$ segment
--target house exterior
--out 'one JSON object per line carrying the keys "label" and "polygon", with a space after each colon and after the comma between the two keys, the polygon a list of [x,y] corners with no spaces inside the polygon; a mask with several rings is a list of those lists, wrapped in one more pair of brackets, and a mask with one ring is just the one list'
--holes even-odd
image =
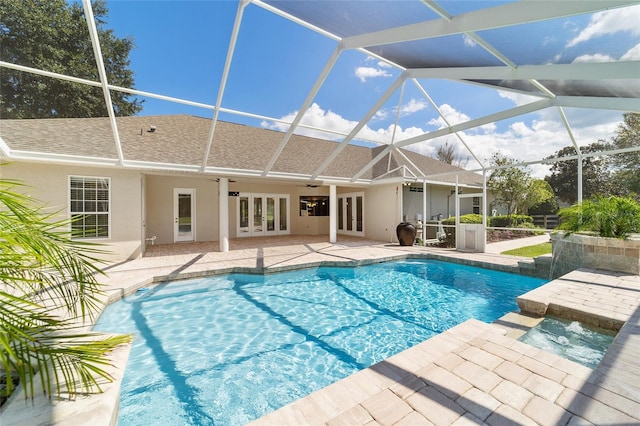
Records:
{"label": "house exterior", "polygon": [[[213,133],[211,119],[183,115],[115,118],[117,133],[108,118],[0,120],[0,178],[22,180],[31,195],[62,215],[76,218],[73,227],[80,237],[105,243],[110,247],[109,260],[124,260],[142,256],[148,244],[170,244],[191,241],[220,241],[223,252],[225,239],[277,235],[326,235],[331,239],[342,234],[383,241],[396,241],[395,228],[400,221],[415,222],[448,217],[455,214],[456,173],[458,193],[482,194],[482,176],[407,150],[395,149],[384,155],[384,147],[373,148],[293,135],[283,144],[283,133],[218,120]],[[460,213],[482,213],[482,204],[476,195],[460,199]]]}

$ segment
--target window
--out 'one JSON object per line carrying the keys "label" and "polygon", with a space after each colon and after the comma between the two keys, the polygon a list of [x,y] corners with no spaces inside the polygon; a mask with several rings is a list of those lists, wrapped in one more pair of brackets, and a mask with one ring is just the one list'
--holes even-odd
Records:
{"label": "window", "polygon": [[329,196],[300,196],[300,216],[329,216]]}
{"label": "window", "polygon": [[480,214],[480,201],[481,197],[473,197],[473,213],[476,214]]}
{"label": "window", "polygon": [[71,228],[74,238],[109,238],[109,224],[110,182],[109,178],[84,177],[70,176],[70,205],[69,210],[72,221]]}

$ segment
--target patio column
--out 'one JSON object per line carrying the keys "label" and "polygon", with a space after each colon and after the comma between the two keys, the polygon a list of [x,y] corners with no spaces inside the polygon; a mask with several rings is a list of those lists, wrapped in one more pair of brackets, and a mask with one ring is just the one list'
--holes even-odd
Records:
{"label": "patio column", "polygon": [[486,168],[483,168],[483,177],[482,200],[482,229],[484,230],[483,234],[483,251],[481,252],[486,252],[487,234],[487,183]]}
{"label": "patio column", "polygon": [[578,186],[577,203],[580,204],[582,203],[583,193],[583,160],[581,152],[579,150],[578,154],[578,158],[577,162],[578,168],[577,172],[578,182]]}
{"label": "patio column", "polygon": [[228,178],[219,178],[219,236],[220,252],[229,252],[229,213]]}
{"label": "patio column", "polygon": [[337,243],[337,194],[336,185],[330,185],[330,198],[329,202],[330,212],[330,226],[329,235],[330,243]]}
{"label": "patio column", "polygon": [[421,236],[423,243],[423,245],[426,245],[425,240],[426,242],[426,237],[427,225],[426,227],[427,216],[426,211],[427,213],[427,185],[426,178],[423,179],[423,183],[422,218],[422,229]]}
{"label": "patio column", "polygon": [[458,174],[456,174],[455,189],[455,220],[456,242],[456,250],[460,245],[460,213],[459,190],[459,183]]}

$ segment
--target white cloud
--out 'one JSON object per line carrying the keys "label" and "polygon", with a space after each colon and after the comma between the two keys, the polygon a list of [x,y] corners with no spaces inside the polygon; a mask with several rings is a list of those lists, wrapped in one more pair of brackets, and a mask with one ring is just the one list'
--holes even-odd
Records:
{"label": "white cloud", "polygon": [[515,136],[524,137],[530,137],[534,134],[533,130],[528,127],[525,123],[521,122],[515,122],[517,123],[513,123],[510,127],[511,132],[512,131]]}
{"label": "white cloud", "polygon": [[[338,114],[333,113],[331,110],[324,110],[318,104],[313,103],[306,112],[301,120],[301,124],[322,128],[338,132],[349,133],[357,123],[357,122],[346,119]],[[335,140],[343,139],[343,137],[338,135],[331,137],[328,133],[320,132],[315,130],[299,127],[296,131],[296,133],[308,136],[322,138],[331,138]],[[278,122],[263,121],[261,125],[265,128],[284,132],[288,130],[289,124]],[[297,111],[281,117],[281,121],[292,122],[297,115]]]}
{"label": "white cloud", "polygon": [[594,63],[611,62],[616,61],[611,56],[602,54],[594,54],[590,55],[587,54],[576,57],[573,61],[573,63]]}
{"label": "white cloud", "polygon": [[621,61],[625,61],[640,60],[640,44],[637,44],[637,45],[628,50],[625,54],[622,55],[620,59]]}
{"label": "white cloud", "polygon": [[379,120],[384,120],[388,118],[389,116],[389,114],[387,110],[386,109],[382,109],[382,110],[377,111],[374,116],[374,119]]}
{"label": "white cloud", "polygon": [[468,35],[465,34],[463,35],[464,45],[468,47],[473,47],[477,46],[477,44],[475,40],[468,36]]}
{"label": "white cloud", "polygon": [[485,133],[491,133],[496,131],[497,127],[495,124],[496,123],[490,123],[480,127],[481,130]]}
{"label": "white cloud", "polygon": [[568,42],[567,47],[571,47],[596,37],[608,34],[613,34],[619,32],[629,32],[632,34],[640,34],[640,25],[638,25],[640,13],[640,6],[631,6],[633,7],[619,8],[595,13],[592,15],[588,25],[573,39]]}
{"label": "white cloud", "polygon": [[470,120],[470,117],[463,113],[458,111],[454,108],[448,104],[443,104],[438,108],[444,117],[440,117],[429,120],[428,124],[436,127],[439,129],[443,128],[456,124]]}
{"label": "white cloud", "polygon": [[[359,122],[349,120],[329,110],[324,110],[318,104],[313,103],[304,115],[300,124],[326,129],[344,134],[348,134]],[[358,134],[358,137],[368,141],[373,141],[386,144],[390,143],[394,134],[394,126],[390,124],[387,128],[381,127],[374,130],[366,124]],[[314,137],[339,141],[343,140],[345,136],[337,134],[328,133],[306,128],[300,127],[295,131],[298,134]],[[395,135],[394,140],[401,140],[413,137],[424,133],[425,131],[416,127],[412,127],[405,129],[399,126],[395,130]],[[260,124],[265,128],[284,132],[288,130],[289,125],[285,123],[264,121]],[[298,112],[294,112],[280,118],[284,121],[292,122]]]}
{"label": "white cloud", "polygon": [[[428,108],[428,105],[425,101],[417,100],[413,97],[410,101],[400,107],[400,116],[405,117]],[[379,121],[388,119],[396,116],[397,112],[397,108],[390,109],[384,108],[376,112],[374,119]]]}
{"label": "white cloud", "polygon": [[417,100],[412,98],[409,102],[402,106],[400,110],[401,115],[406,116],[423,110],[427,108],[428,104],[424,101]]}
{"label": "white cloud", "polygon": [[393,66],[392,65],[388,63],[383,61],[380,61],[377,63],[378,67],[383,68],[393,68]]}
{"label": "white cloud", "polygon": [[[491,123],[478,128],[460,132],[460,136],[473,151],[477,158],[486,164],[493,153],[497,152],[520,161],[534,161],[550,156],[562,148],[571,145],[571,140],[556,110],[548,109],[522,117],[501,130],[499,124]],[[616,113],[566,108],[565,112],[572,127],[572,131],[579,145],[587,145],[602,139],[608,139],[615,134],[616,128],[622,118],[621,113]],[[388,144],[392,139],[396,142],[423,135],[433,130],[433,128],[408,127],[404,128],[398,126],[394,132],[394,124],[372,128],[370,123],[363,127],[356,138]],[[347,134],[357,125],[356,121],[349,120],[314,103],[303,117],[302,123]],[[467,152],[456,136],[452,134],[407,146],[407,148],[425,155],[433,156],[439,146],[447,142],[458,147],[462,155],[469,155],[471,159],[467,168],[475,168],[480,167]],[[450,123],[454,124],[470,120],[469,116],[444,103],[440,109]],[[341,141],[345,137],[302,128],[297,128],[296,133],[319,138]],[[548,166],[542,165],[529,166],[532,173],[535,177],[541,178],[548,173]],[[288,128],[286,124],[263,122],[263,127],[285,132]],[[441,128],[447,126],[441,118],[431,120],[427,125]],[[281,119],[288,121],[292,121],[296,113],[291,113]]]}
{"label": "white cloud", "polygon": [[355,71],[355,75],[359,78],[361,82],[365,82],[368,78],[387,77],[391,77],[392,74],[385,70],[380,68],[370,67],[357,67]]}

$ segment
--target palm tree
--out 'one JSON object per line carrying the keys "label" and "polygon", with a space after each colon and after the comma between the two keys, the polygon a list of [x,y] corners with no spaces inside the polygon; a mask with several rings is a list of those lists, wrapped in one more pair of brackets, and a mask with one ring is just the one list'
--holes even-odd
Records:
{"label": "palm tree", "polygon": [[107,354],[117,346],[131,341],[128,335],[104,335],[87,331],[82,328],[88,326],[100,307],[100,286],[96,275],[103,273],[96,265],[101,251],[96,245],[71,239],[69,220],[58,220],[55,213],[47,213],[45,207],[18,191],[24,187],[20,182],[0,178],[0,374],[6,381],[6,388],[2,393],[5,398],[16,389],[16,376],[27,397],[34,397],[36,379],[41,382],[43,390],[48,396],[65,394],[72,397],[80,393],[101,392],[100,384],[112,379],[105,369],[110,363]]}
{"label": "palm tree", "polygon": [[597,196],[578,204],[559,210],[561,225],[556,229],[568,231],[568,234],[575,232],[592,232],[601,237],[628,239],[632,234],[640,232],[640,203],[629,197],[608,196],[610,197]]}

